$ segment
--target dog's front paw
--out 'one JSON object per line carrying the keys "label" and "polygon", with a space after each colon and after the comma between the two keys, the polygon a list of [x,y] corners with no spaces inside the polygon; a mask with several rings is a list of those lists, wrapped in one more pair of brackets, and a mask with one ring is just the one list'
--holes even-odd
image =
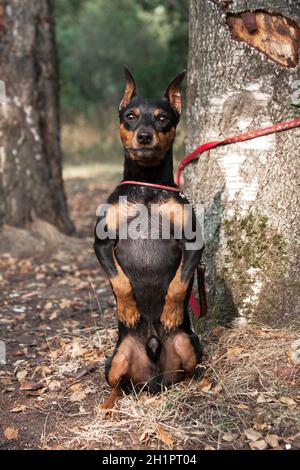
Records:
{"label": "dog's front paw", "polygon": [[132,298],[126,298],[128,299],[123,299],[118,302],[117,311],[118,309],[118,317],[119,319],[126,327],[131,328],[140,320],[140,313],[137,307],[135,300]]}
{"label": "dog's front paw", "polygon": [[105,411],[110,410],[114,408],[117,401],[121,396],[121,391],[118,389],[112,389],[109,396],[100,406],[99,404],[99,411]]}
{"label": "dog's front paw", "polygon": [[169,300],[167,299],[162,313],[160,319],[164,327],[167,331],[171,331],[182,324],[184,315],[183,310],[183,302],[173,301],[175,300]]}

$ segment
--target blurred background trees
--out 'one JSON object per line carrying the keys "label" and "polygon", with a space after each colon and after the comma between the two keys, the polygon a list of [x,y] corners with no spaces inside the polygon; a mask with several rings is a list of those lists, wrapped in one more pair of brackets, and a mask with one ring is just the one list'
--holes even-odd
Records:
{"label": "blurred background trees", "polygon": [[58,75],[54,20],[54,0],[41,0],[35,3],[30,0],[14,1],[0,0],[0,79],[6,83],[6,100],[0,107],[0,227],[4,224],[21,227],[35,219],[40,218],[56,226],[63,232],[70,233],[75,229],[69,218],[62,178],[62,159],[60,143],[60,129],[58,87]]}
{"label": "blurred background trees", "polygon": [[[56,25],[60,67],[61,107],[63,121],[62,132],[62,143],[67,164],[85,164],[95,162],[116,161],[121,163],[122,153],[118,138],[118,121],[117,116],[118,102],[124,88],[123,68],[125,63],[131,69],[137,81],[139,92],[142,96],[157,97],[161,95],[170,79],[186,67],[188,44],[188,0],[171,0],[163,2],[159,0],[115,0],[111,2],[104,0],[56,0]],[[176,145],[183,151],[184,126]]]}
{"label": "blurred background trees", "polygon": [[104,0],[57,0],[56,14],[58,47],[60,59],[61,83],[61,104],[65,116],[73,116],[74,110],[81,112],[95,110],[102,112],[104,107],[113,104],[118,105],[117,101],[123,90],[123,67],[125,62],[133,71],[142,94],[146,96],[156,96],[159,91],[163,91],[166,85],[166,80],[186,66],[188,6],[186,1],[174,1],[162,2],[158,0],[115,0],[111,2]]}

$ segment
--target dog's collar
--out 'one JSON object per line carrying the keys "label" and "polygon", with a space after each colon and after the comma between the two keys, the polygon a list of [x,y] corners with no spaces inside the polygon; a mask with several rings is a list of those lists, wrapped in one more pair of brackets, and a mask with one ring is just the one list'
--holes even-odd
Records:
{"label": "dog's collar", "polygon": [[182,190],[176,185],[175,187],[171,186],[157,184],[144,182],[127,180],[126,180],[119,182],[119,186],[124,185],[137,185],[142,186],[149,187],[166,190],[171,191],[179,192]]}

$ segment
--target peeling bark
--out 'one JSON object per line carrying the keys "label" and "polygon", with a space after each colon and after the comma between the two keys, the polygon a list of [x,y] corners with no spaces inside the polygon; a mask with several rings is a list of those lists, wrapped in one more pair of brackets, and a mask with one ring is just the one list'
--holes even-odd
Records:
{"label": "peeling bark", "polygon": [[61,153],[59,135],[58,78],[53,17],[53,0],[42,0],[36,3],[29,0],[0,0],[0,79],[6,83],[6,104],[0,105],[0,225],[4,223],[15,226],[22,226],[37,218],[41,218],[55,225],[62,231],[68,233],[73,232],[73,226],[69,219],[63,186],[61,166]]}
{"label": "peeling bark", "polygon": [[[201,156],[198,163],[190,165],[186,172],[188,189],[195,202],[205,204],[205,258],[208,266],[207,273],[210,312],[222,321],[238,315],[239,321],[259,320],[274,324],[297,318],[300,308],[299,262],[300,258],[300,191],[299,187],[300,169],[300,128],[289,131],[215,149]],[[190,0],[190,42],[188,84],[188,152],[201,143],[224,138],[228,136],[299,117],[299,109],[291,106],[295,81],[300,79],[299,64],[293,67],[286,66],[288,60],[293,60],[292,51],[284,57],[284,64],[279,64],[276,55],[276,61],[243,41],[235,41],[228,27],[228,15],[237,20],[245,34],[255,36],[265,22],[261,15],[271,15],[271,37],[275,24],[281,39],[284,35],[277,18],[290,28],[293,24],[295,35],[300,21],[300,3],[280,0],[237,0],[229,2],[214,0]],[[255,13],[255,17],[247,15],[247,11]]]}
{"label": "peeling bark", "polygon": [[300,45],[300,29],[296,22],[279,14],[272,14],[262,11],[255,11],[253,12],[245,12],[238,14],[227,14],[226,18],[226,22],[234,39],[245,42],[279,64],[285,67],[295,67],[298,63],[298,53]]}

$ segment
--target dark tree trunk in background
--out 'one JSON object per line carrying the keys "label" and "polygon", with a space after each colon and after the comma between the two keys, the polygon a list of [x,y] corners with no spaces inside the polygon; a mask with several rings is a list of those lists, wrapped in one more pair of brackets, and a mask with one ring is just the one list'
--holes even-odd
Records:
{"label": "dark tree trunk in background", "polygon": [[[189,191],[196,202],[205,204],[205,256],[208,266],[208,279],[210,310],[223,320],[238,314],[240,323],[253,319],[276,324],[298,318],[300,303],[299,260],[300,218],[299,189],[300,167],[300,129],[289,131],[213,150],[201,157],[198,164],[191,165],[187,177]],[[291,105],[296,80],[300,79],[298,54],[300,42],[300,2],[285,0],[240,0],[230,1],[190,0],[190,37],[188,91],[188,150],[194,149],[199,143],[219,139],[300,116],[299,109]]]}
{"label": "dark tree trunk in background", "polygon": [[58,78],[53,17],[53,0],[0,0],[0,79],[6,83],[7,100],[5,105],[0,105],[0,225],[4,223],[16,226],[23,226],[28,222],[37,218],[41,218],[55,225],[63,232],[70,233],[74,229],[68,215],[64,192],[61,169],[61,153],[59,135]]}

